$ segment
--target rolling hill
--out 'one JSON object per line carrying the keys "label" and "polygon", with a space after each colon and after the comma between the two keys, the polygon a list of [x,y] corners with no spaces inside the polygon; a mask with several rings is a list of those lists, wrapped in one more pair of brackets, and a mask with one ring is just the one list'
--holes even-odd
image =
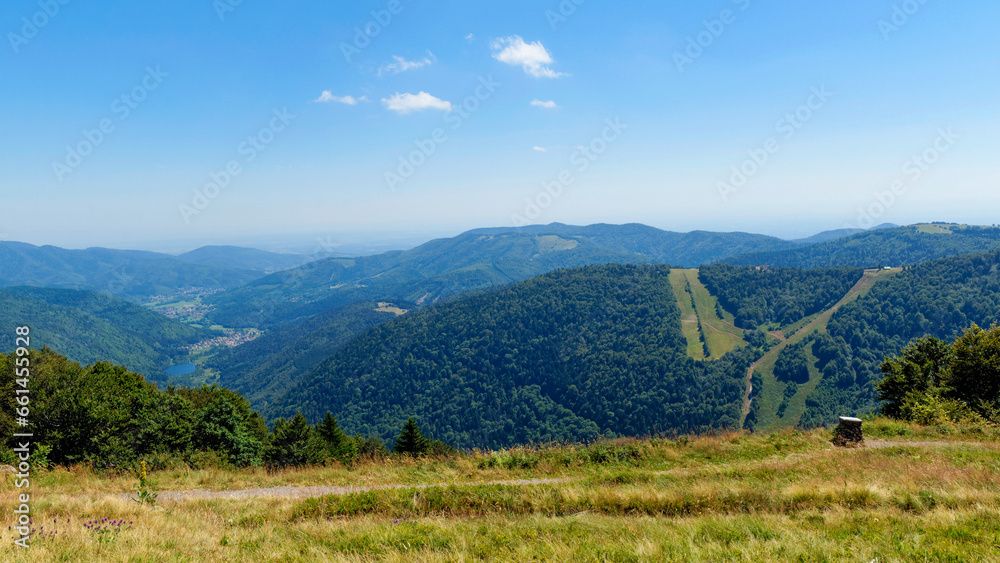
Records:
{"label": "rolling hill", "polygon": [[877,394],[871,384],[881,378],[880,365],[887,356],[896,354],[913,339],[927,335],[951,341],[973,323],[986,327],[1000,322],[1000,250],[989,253],[949,257],[914,266],[877,284],[865,295],[842,308],[829,321],[828,334],[820,334],[810,348],[817,359],[815,368],[822,372],[822,379],[817,387],[806,399],[806,409],[801,422],[805,427],[825,424],[845,413],[863,414],[874,411],[878,405]]}
{"label": "rolling hill", "polygon": [[207,264],[186,262],[170,255],[152,252],[91,248],[83,250],[71,250],[50,246],[41,247],[19,242],[0,242],[0,287],[22,286],[49,287],[72,289],[89,289],[122,296],[137,297],[176,292],[191,287],[218,289],[234,288],[260,277],[261,273],[246,269],[237,269]]}
{"label": "rolling hill", "polygon": [[257,272],[263,275],[300,266],[311,260],[308,256],[296,254],[282,254],[264,251],[258,249],[232,246],[205,246],[192,251],[178,255],[177,259],[185,262],[235,270]]}
{"label": "rolling hill", "polygon": [[[158,383],[166,382],[165,369],[187,357],[187,353],[181,348],[216,335],[210,331],[186,325],[129,302],[93,291],[18,287],[0,290],[0,330],[9,335],[14,334],[14,327],[26,325],[31,328],[31,343],[33,348],[49,347],[82,364],[106,361],[119,365],[124,365]],[[13,340],[9,339],[4,351],[13,350]]]}
{"label": "rolling hill", "polygon": [[256,339],[240,346],[219,351],[206,364],[219,374],[219,383],[244,395],[258,408],[266,408],[278,394],[297,384],[302,377],[322,361],[331,356],[352,339],[383,322],[397,318],[393,312],[380,312],[377,302],[360,302],[321,313],[296,324],[279,327]]}
{"label": "rolling hill", "polygon": [[764,265],[801,268],[814,268],[850,266],[855,267],[906,266],[944,257],[970,253],[984,252],[1000,248],[1000,228],[947,224],[940,223],[871,230],[821,243],[774,251],[759,251],[727,257],[724,262],[737,265]]}
{"label": "rolling hill", "polygon": [[349,259],[331,258],[257,280],[243,287],[213,296],[207,301],[215,307],[211,319],[226,326],[268,328],[304,319],[318,313],[358,301],[402,301],[422,306],[468,290],[486,288],[523,280],[557,269],[614,263],[660,263],[697,265],[717,260],[742,250],[788,248],[795,244],[772,237],[742,233],[672,233],[641,225],[595,225],[584,227],[553,224],[519,228],[477,229],[452,238],[435,240],[410,250]]}
{"label": "rolling hill", "polygon": [[743,373],[758,351],[747,346],[713,362],[697,362],[686,355],[687,344],[680,330],[680,314],[665,266],[607,265],[556,271],[483,295],[414,312],[370,330],[319,365],[266,410],[269,416],[291,415],[300,410],[315,420],[330,409],[348,432],[391,438],[410,415],[432,436],[459,447],[491,447],[518,443],[590,439],[599,435],[637,435],[738,427],[743,389]]}

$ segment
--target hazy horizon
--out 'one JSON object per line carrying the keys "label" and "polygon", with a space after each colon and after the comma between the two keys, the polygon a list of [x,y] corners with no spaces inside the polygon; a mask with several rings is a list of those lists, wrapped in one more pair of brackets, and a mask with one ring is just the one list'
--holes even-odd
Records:
{"label": "hazy horizon", "polygon": [[[397,250],[410,249],[435,239],[455,237],[470,230],[510,226],[483,225],[466,228],[449,230],[362,232],[332,232],[261,234],[193,239],[119,241],[102,244],[87,244],[83,243],[67,244],[0,239],[0,242],[20,242],[40,246],[49,245],[67,249],[107,248],[111,249],[151,251],[177,255],[207,246],[231,246],[257,249],[271,252],[308,255],[315,253],[328,254],[365,255]],[[745,232],[770,236],[786,240],[804,239],[824,232],[850,228],[845,225],[819,229],[785,230],[783,235],[767,232],[738,229],[721,230],[701,228],[674,230],[683,233],[694,231],[723,232]],[[952,221],[928,220],[902,224],[897,226],[937,222],[948,223],[993,225],[985,223],[967,223]],[[667,231],[672,230],[649,225]],[[626,223],[612,223],[620,226]]]}
{"label": "hazy horizon", "polygon": [[544,224],[641,223],[670,231],[745,231],[795,239],[831,229],[935,221],[992,225],[1000,202],[995,156],[1000,148],[996,55],[981,46],[1000,10],[996,3],[899,2],[759,3],[749,0],[702,1],[675,6],[646,2],[481,3],[384,0],[332,5],[296,0],[277,5],[231,2],[125,4],[102,2],[58,4],[55,14],[45,14],[36,0],[17,0],[0,7],[0,29],[8,33],[0,56],[2,115],[10,133],[0,142],[0,173],[6,205],[0,211],[0,239],[76,247],[145,248],[272,236],[335,237],[360,232],[363,240],[457,234],[471,228]]}

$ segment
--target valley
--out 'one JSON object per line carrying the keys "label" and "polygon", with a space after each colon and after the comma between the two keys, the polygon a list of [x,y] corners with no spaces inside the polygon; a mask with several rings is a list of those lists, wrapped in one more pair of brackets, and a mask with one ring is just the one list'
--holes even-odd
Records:
{"label": "valley", "polygon": [[[41,339],[85,362],[101,359],[133,366],[159,385],[219,384],[244,394],[269,420],[303,411],[313,421],[331,409],[350,431],[389,437],[400,415],[392,414],[377,422],[379,413],[418,413],[432,432],[458,445],[510,445],[487,437],[506,424],[485,424],[480,414],[431,414],[426,405],[444,402],[451,392],[426,387],[454,361],[469,406],[482,405],[484,388],[468,387],[476,378],[514,368],[520,375],[504,386],[517,397],[495,397],[491,418],[509,409],[524,409],[540,421],[519,440],[680,431],[697,428],[781,428],[829,422],[838,413],[865,414],[878,405],[866,383],[878,376],[876,359],[901,347],[906,340],[876,348],[857,338],[833,363],[813,353],[814,340],[846,309],[853,316],[864,311],[847,307],[887,281],[908,274],[899,268],[862,270],[859,266],[906,261],[916,247],[929,255],[955,252],[1000,241],[1000,229],[936,224],[817,235],[811,242],[783,242],[741,233],[669,233],[639,225],[577,227],[557,224],[519,229],[480,229],[406,250],[350,259],[329,258],[267,275],[264,270],[300,260],[222,247],[209,248],[182,259],[199,266],[261,272],[260,277],[238,288],[180,289],[139,299],[168,331],[191,335],[181,344],[160,343],[161,352],[150,351],[144,334],[111,337],[112,330],[92,330],[87,340],[109,338],[129,347],[75,351],[72,330]],[[673,303],[656,314],[677,317],[674,336],[658,341],[642,330],[616,344],[606,336],[610,327],[638,329],[635,315],[650,315],[652,302],[638,278],[622,277],[600,299],[589,297],[569,316],[560,312],[571,292],[615,271],[613,264],[683,263],[688,260],[708,260],[713,263],[649,271],[668,272],[660,290]],[[657,349],[660,359],[639,371],[654,369],[668,380],[690,372],[685,391],[651,388],[633,372],[617,399],[632,406],[658,395],[678,414],[649,416],[646,423],[619,426],[616,407],[605,413],[588,404],[584,387],[619,369]],[[765,264],[731,267],[752,257],[732,253],[764,245],[777,253],[827,252],[836,263],[826,269],[797,269]],[[404,384],[418,394],[371,400],[397,384],[387,385],[362,404],[330,390],[357,377],[378,379],[384,373],[417,380]],[[793,386],[775,377],[773,369],[785,350],[802,348],[809,376]],[[512,304],[524,300],[524,315],[537,319],[494,341],[467,340],[471,334],[498,334],[502,317],[520,310]],[[489,312],[469,310],[415,340],[394,340],[445,313],[488,304]],[[556,293],[544,287],[547,274],[566,270],[572,283]],[[532,367],[517,367],[506,358],[524,354],[529,342],[540,360]],[[58,307],[59,300],[33,289],[35,306]],[[989,324],[991,315],[949,320],[952,331],[972,321]],[[433,371],[413,371],[418,354],[428,354]],[[586,379],[557,384],[565,370],[581,370]],[[167,367],[194,362],[194,372],[165,374]],[[131,308],[127,301],[103,293],[100,300]],[[467,345],[473,356],[443,360]],[[551,305],[541,309],[528,304],[544,295]],[[583,357],[602,358],[597,364],[573,365]],[[621,308],[612,318],[602,319],[605,307]],[[683,363],[678,357],[706,363],[703,367]],[[683,344],[674,357],[673,342]],[[516,301],[495,301],[504,295]]]}

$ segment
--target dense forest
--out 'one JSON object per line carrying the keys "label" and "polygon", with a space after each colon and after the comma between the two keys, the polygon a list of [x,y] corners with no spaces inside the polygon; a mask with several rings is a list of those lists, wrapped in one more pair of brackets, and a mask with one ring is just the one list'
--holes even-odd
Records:
{"label": "dense forest", "polygon": [[744,233],[713,233],[709,232],[673,233],[639,224],[575,226],[555,224],[514,228],[477,229],[454,237],[434,240],[409,250],[355,258],[329,258],[255,281],[243,287],[216,295],[206,301],[216,307],[211,314],[212,321],[226,326],[268,329],[296,322],[318,313],[360,301],[406,301],[425,306],[469,290],[489,288],[523,280],[558,269],[614,263],[644,264],[653,263],[696,266],[718,260],[731,254],[756,249],[794,248],[794,243],[767,236]]}
{"label": "dense forest", "polygon": [[939,258],[970,253],[980,253],[1000,248],[1000,228],[937,224],[871,230],[831,241],[776,251],[761,251],[729,257],[723,262],[742,265],[769,265],[773,267],[818,268],[849,266],[866,268],[884,266],[908,266]]}
{"label": "dense forest", "polygon": [[838,302],[862,277],[864,271],[859,268],[840,268],[805,270],[790,268],[776,268],[758,269],[753,266],[737,266],[718,264],[700,267],[698,276],[712,294],[716,296],[723,307],[734,314],[736,327],[754,329],[763,324],[776,323],[780,325],[787,325],[828,308]]}
{"label": "dense forest", "polygon": [[277,394],[288,389],[322,361],[331,356],[350,340],[379,324],[395,318],[393,313],[375,311],[379,304],[372,302],[361,302],[324,312],[299,323],[277,328],[254,340],[237,347],[221,350],[206,363],[218,372],[220,384],[243,394],[258,408],[265,408]]}
{"label": "dense forest", "polygon": [[[271,432],[261,417],[240,394],[217,386],[158,389],[138,374],[102,361],[85,367],[45,348],[0,355],[0,390],[2,394],[0,418],[0,464],[16,463],[13,453],[17,397],[29,397],[29,427],[33,437],[32,463],[35,467],[87,463],[100,470],[128,470],[142,459],[153,469],[184,466],[198,468],[261,466],[295,466],[336,461],[349,463],[359,456],[385,456],[389,452],[380,440],[344,434],[335,418],[328,413],[316,426],[307,424],[302,414],[274,421]],[[401,454],[446,453],[453,450],[438,441],[426,437],[413,425],[406,427],[402,422],[397,430],[406,439]],[[29,394],[14,393],[27,388]]]}
{"label": "dense forest", "polygon": [[28,318],[33,328],[33,345],[37,348],[44,346],[59,350],[74,360],[86,364],[102,361],[128,366],[155,382],[165,385],[167,377],[163,370],[187,357],[183,347],[216,336],[213,332],[181,323],[137,305],[98,292],[20,287],[0,290],[0,327],[6,327],[6,334],[13,334],[13,327],[25,323]]}
{"label": "dense forest", "polygon": [[415,312],[376,327],[327,360],[278,401],[268,415],[289,415],[299,408],[315,421],[329,409],[348,430],[388,440],[410,416],[437,438],[457,447],[495,447],[518,443],[592,439],[600,435],[642,435],[736,427],[739,423],[744,373],[760,350],[746,347],[714,362],[697,362],[686,356],[686,342],[680,330],[680,313],[664,266],[608,265],[557,271],[483,295]]}
{"label": "dense forest", "polygon": [[899,353],[912,339],[925,336],[951,340],[972,324],[988,327],[1000,321],[1000,251],[940,259],[916,266],[874,286],[868,294],[840,309],[830,320],[827,335],[818,335],[812,349],[819,360],[824,376],[819,385],[806,400],[807,409],[800,423],[806,427],[831,423],[839,415],[852,412],[860,414],[876,410],[880,405],[875,385],[881,378],[880,366],[886,357]]}

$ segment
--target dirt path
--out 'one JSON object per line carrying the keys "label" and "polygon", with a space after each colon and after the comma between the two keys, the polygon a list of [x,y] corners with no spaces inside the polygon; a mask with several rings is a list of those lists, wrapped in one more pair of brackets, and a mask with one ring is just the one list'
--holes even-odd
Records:
{"label": "dirt path", "polygon": [[[198,489],[183,491],[161,491],[158,498],[162,501],[181,501],[189,499],[207,499],[286,498],[303,499],[331,495],[345,495],[353,493],[390,489],[424,489],[432,487],[445,487],[456,485],[455,483],[439,483],[435,484],[411,485],[349,486],[310,486],[304,487],[286,486],[232,490],[214,490]],[[564,478],[550,478],[548,479],[535,479],[456,484],[460,486],[490,485],[525,486],[565,483],[571,480]],[[114,496],[130,498],[134,495],[122,493]]]}
{"label": "dirt path", "polygon": [[831,307],[820,314],[813,320],[797,331],[793,335],[782,341],[749,367],[746,376],[746,385],[744,397],[742,421],[745,420],[750,411],[752,390],[752,377],[754,372],[760,365],[769,360],[775,359],[786,346],[800,340],[815,330],[825,327],[836,311],[840,308],[868,291],[884,275],[898,272],[898,270],[866,270],[861,278],[847,293],[844,297]]}

